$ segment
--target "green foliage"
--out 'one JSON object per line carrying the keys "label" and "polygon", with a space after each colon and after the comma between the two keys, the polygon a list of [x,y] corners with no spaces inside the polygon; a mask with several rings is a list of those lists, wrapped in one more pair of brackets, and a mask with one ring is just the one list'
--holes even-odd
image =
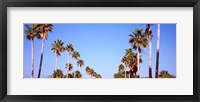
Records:
{"label": "green foliage", "polygon": [[34,38],[35,37],[40,38],[40,33],[42,33],[38,30],[36,30],[36,26],[38,25],[32,24],[31,28],[28,24],[27,26],[26,24],[27,30],[25,30],[26,38],[29,40],[33,40]]}
{"label": "green foliage", "polygon": [[162,71],[160,71],[159,78],[176,78],[176,76],[170,74],[168,71],[164,70]]}
{"label": "green foliage", "polygon": [[60,56],[60,52],[64,52],[64,48],[65,50],[64,46],[63,48],[64,42],[61,41],[63,40],[58,40],[54,41],[54,43],[52,45],[52,49],[50,50],[53,50],[54,54],[55,52],[57,56]]}
{"label": "green foliage", "polygon": [[[125,78],[125,71],[121,72],[119,72],[114,74],[114,78]],[[129,78],[129,73],[130,72],[126,71],[126,78]]]}
{"label": "green foliage", "polygon": [[48,38],[48,32],[52,32],[53,30],[52,26],[53,28],[53,24],[37,24],[35,30],[39,30],[37,31],[41,32],[40,38],[45,39],[47,40]]}
{"label": "green foliage", "polygon": [[84,65],[84,61],[81,59],[80,58],[77,62],[77,64],[80,68],[81,67]]}
{"label": "green foliage", "polygon": [[66,50],[69,52],[69,55],[71,51],[72,53],[74,50],[74,49],[72,44],[68,44],[65,49]]}
{"label": "green foliage", "polygon": [[66,63],[65,68],[70,71],[73,69],[73,65],[71,63],[67,64],[69,63]]}
{"label": "green foliage", "polygon": [[125,69],[124,65],[122,64],[121,63],[118,67],[118,71],[121,72],[123,72]]}
{"label": "green foliage", "polygon": [[77,61],[80,56],[79,52],[75,51],[74,51],[72,55],[72,58],[76,59]]}
{"label": "green foliage", "polygon": [[56,69],[58,70],[55,70],[53,74],[53,78],[63,78],[63,73],[61,69]]}
{"label": "green foliage", "polygon": [[[73,78],[72,74],[69,73],[68,76],[68,78]],[[67,78],[67,74],[63,76],[65,77],[63,78]]]}
{"label": "green foliage", "polygon": [[92,69],[88,66],[86,66],[86,70],[85,70],[87,74],[91,76],[92,77],[98,78],[102,78],[100,74],[98,74]]}
{"label": "green foliage", "polygon": [[129,39],[129,43],[131,44],[132,48],[136,50],[136,49],[140,50],[138,51],[141,52],[141,48],[146,48],[147,44],[148,46],[148,41],[145,33],[143,33],[143,30],[138,28],[136,28],[134,33],[133,31],[132,34],[128,35],[132,38]]}
{"label": "green foliage", "polygon": [[[82,78],[82,75],[80,71],[76,71],[72,73],[72,78],[74,78],[75,75],[75,78]],[[76,74],[74,75],[74,74]]]}

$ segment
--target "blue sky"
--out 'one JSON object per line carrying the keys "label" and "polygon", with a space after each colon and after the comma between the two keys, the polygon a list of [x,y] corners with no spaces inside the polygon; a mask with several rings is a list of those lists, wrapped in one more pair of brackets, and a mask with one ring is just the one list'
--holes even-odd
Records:
{"label": "blue sky", "polygon": [[[85,64],[83,68],[76,67],[82,74],[83,78],[90,78],[90,76],[85,73],[85,67],[88,66],[98,73],[104,78],[113,78],[114,74],[118,71],[118,67],[125,52],[125,49],[132,48],[128,41],[130,37],[128,36],[137,28],[141,28],[145,30],[147,24],[54,24],[53,29],[55,31],[49,33],[49,38],[45,42],[43,61],[41,76],[43,78],[52,75],[54,69],[56,64],[56,56],[51,49],[51,45],[55,40],[59,39],[63,41],[65,46],[70,43],[73,43],[74,49],[79,52],[81,56],[80,58],[84,60]],[[161,24],[160,37],[160,56],[159,71],[163,70],[167,70],[171,74],[176,75],[176,24]],[[26,38],[24,33],[24,78],[31,78],[31,41]],[[151,26],[153,34],[152,43],[152,57],[153,77],[155,77],[156,51],[157,29],[157,23]],[[141,66],[141,70],[140,77],[148,77],[148,53],[149,47],[143,49],[141,55],[142,55],[143,63],[139,66]],[[34,50],[35,56],[35,77],[37,77],[39,65],[41,50],[42,41],[35,38],[35,52]],[[63,52],[59,58],[58,67],[62,70],[65,75],[66,73],[65,65],[68,57],[67,52]],[[70,63],[74,64],[74,59],[70,58]],[[25,25],[23,29],[26,29]]]}

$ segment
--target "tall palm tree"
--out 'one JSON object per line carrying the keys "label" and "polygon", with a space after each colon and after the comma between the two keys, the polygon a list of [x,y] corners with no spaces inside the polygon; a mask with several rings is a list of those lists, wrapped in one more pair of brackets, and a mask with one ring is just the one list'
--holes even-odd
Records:
{"label": "tall palm tree", "polygon": [[145,34],[146,34],[148,38],[148,41],[149,45],[148,43],[149,47],[149,78],[152,78],[152,35],[151,24],[147,24],[147,29],[146,27]]}
{"label": "tall palm tree", "polygon": [[[80,59],[80,55],[79,52],[75,51],[74,51],[72,55],[72,58],[74,58],[74,64],[75,62],[74,67],[74,72],[76,70],[75,67],[78,60],[79,57]],[[75,79],[75,75],[74,73],[74,77]]]}
{"label": "tall palm tree", "polygon": [[[132,38],[129,39],[129,43],[132,45],[133,49],[137,50],[138,55],[137,53],[137,59],[141,58],[140,57],[141,50],[142,48],[146,48],[147,44],[147,40],[144,33],[142,33],[142,29],[136,29],[134,33],[133,31],[131,35],[130,33],[130,37]],[[137,62],[138,67],[137,65],[138,71],[137,70],[138,73],[138,77],[140,77],[140,63],[138,59]]]}
{"label": "tall palm tree", "polygon": [[[68,63],[70,63],[70,57],[71,53],[75,50],[74,49],[72,44],[68,44],[65,49],[66,50],[68,51]],[[68,77],[68,73],[69,75],[68,70],[69,68],[67,68],[67,79]],[[68,67],[69,67],[69,66],[68,65]]]}
{"label": "tall palm tree", "polygon": [[65,67],[67,71],[66,78],[70,78],[68,76],[69,74],[69,70],[70,72],[73,68],[72,64],[70,63],[66,63]]}
{"label": "tall palm tree", "polygon": [[37,29],[36,31],[36,25],[34,24],[32,24],[31,28],[28,24],[27,26],[26,24],[27,30],[25,30],[26,37],[27,39],[32,41],[32,64],[31,67],[32,65],[31,74],[32,78],[34,78],[34,39],[35,37],[39,38],[40,37],[40,33]]}
{"label": "tall palm tree", "polygon": [[62,55],[59,53],[64,52],[64,48],[65,50],[64,46],[63,48],[64,42],[61,41],[63,40],[57,40],[53,42],[55,43],[52,44],[52,49],[50,50],[54,50],[53,51],[56,55],[56,66],[54,70],[56,70],[58,67],[58,57]]}
{"label": "tall palm tree", "polygon": [[43,56],[44,52],[44,46],[45,38],[47,41],[48,37],[48,32],[52,32],[53,30],[52,26],[53,28],[53,24],[37,24],[36,26],[36,30],[37,30],[41,31],[40,36],[41,40],[42,38],[42,43],[41,54],[39,68],[38,74],[38,78],[40,78],[41,71],[42,67]]}
{"label": "tall palm tree", "polygon": [[156,56],[156,72],[155,77],[158,78],[158,74],[159,68],[158,69],[159,65],[159,56],[160,42],[160,24],[158,24],[157,35],[157,43]]}

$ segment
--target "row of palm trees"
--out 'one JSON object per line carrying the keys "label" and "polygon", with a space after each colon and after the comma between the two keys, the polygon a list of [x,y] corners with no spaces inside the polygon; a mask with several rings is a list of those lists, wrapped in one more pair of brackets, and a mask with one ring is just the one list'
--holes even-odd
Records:
{"label": "row of palm trees", "polygon": [[[78,51],[74,50],[74,48],[72,44],[67,44],[65,47],[63,41],[58,39],[59,40],[54,41],[54,42],[51,49],[56,55],[56,64],[53,75],[52,77],[56,78],[60,78],[64,77],[69,78],[70,75],[70,78],[81,78],[82,76],[82,74],[77,70],[76,69],[77,66],[81,68],[82,67],[84,66],[84,62],[81,58],[80,60],[80,54]],[[52,32],[54,30],[52,29],[53,25],[51,24],[32,24],[31,26],[27,25],[26,24],[27,30],[25,30],[26,37],[27,39],[32,41],[32,60],[31,75],[33,79],[34,77],[34,38],[37,37],[37,38],[42,40],[41,56],[40,59],[38,75],[38,78],[40,78],[41,73],[42,65],[44,50],[44,43],[48,38],[48,32]],[[66,50],[68,54],[67,62],[65,66],[67,72],[66,76],[64,76],[62,70],[58,69],[58,58],[62,55],[60,54],[65,52]],[[70,58],[71,56],[74,60],[74,68],[70,62]],[[95,75],[98,76],[95,78],[101,78],[101,75],[99,74]],[[73,70],[75,71],[71,74],[69,74],[69,71],[71,71]],[[87,70],[86,73],[88,73]],[[95,72],[94,72],[92,73],[97,73]]]}
{"label": "row of palm trees", "polygon": [[[126,68],[127,68],[131,69],[128,72],[129,76],[128,74],[129,79],[131,77],[140,77],[140,63],[142,63],[141,53],[142,49],[147,48],[145,47],[149,46],[149,78],[152,78],[152,35],[151,24],[147,24],[147,26],[145,32],[142,31],[144,30],[137,28],[136,28],[135,32],[131,32],[133,33],[128,36],[130,36],[129,43],[131,44],[132,48],[126,49],[125,55],[123,57],[121,61],[124,64],[120,64],[118,68],[118,73],[115,73],[114,77],[118,77],[124,74],[121,73],[125,73],[124,78],[128,77],[127,76]],[[157,38],[157,42],[156,59],[156,72],[155,77],[158,78],[158,73],[159,59],[159,55],[160,37],[160,24],[156,24],[158,25]],[[136,50],[137,52],[138,53],[132,52],[132,49]]]}
{"label": "row of palm trees", "polygon": [[26,37],[27,39],[32,41],[32,68],[31,75],[33,79],[34,77],[34,39],[35,37],[42,40],[42,45],[41,52],[40,61],[38,74],[38,78],[40,78],[41,71],[42,67],[43,56],[44,52],[44,48],[45,40],[49,39],[48,38],[48,33],[53,31],[53,24],[32,24],[31,26],[27,25],[26,24],[27,30],[25,30]]}
{"label": "row of palm trees", "polygon": [[[76,67],[79,66],[80,68],[84,65],[84,61],[81,59],[80,58],[80,53],[78,51],[74,50],[74,48],[72,44],[67,44],[65,48],[64,46],[64,42],[61,40],[56,40],[52,45],[52,49],[51,49],[56,55],[56,66],[54,71],[57,70],[58,66],[58,59],[60,55],[61,57],[61,52],[62,54],[65,50],[66,51],[68,52],[68,56],[66,66],[67,71],[66,78],[70,78],[68,76],[69,74],[69,70],[70,72],[73,68],[74,70],[73,78],[76,78],[76,72],[78,75],[79,71],[76,71]],[[74,68],[70,62],[70,57],[74,58]]]}
{"label": "row of palm trees", "polygon": [[86,70],[85,70],[87,74],[91,76],[92,77],[98,78],[102,78],[101,75],[96,72],[88,66],[86,66]]}
{"label": "row of palm trees", "polygon": [[[47,78],[67,78],[66,76],[67,76],[67,75],[65,75],[64,75],[62,70],[61,69],[57,69],[56,71],[55,69],[53,75],[48,76]],[[77,70],[75,71],[71,74],[71,73],[68,74],[68,79],[69,78],[82,78],[82,75],[80,71]],[[71,71],[71,70],[70,69],[70,71]],[[74,76],[74,74],[75,74],[75,75]]]}
{"label": "row of palm trees", "polygon": [[[83,75],[79,72],[81,71],[76,70],[76,67],[79,66],[80,68],[84,66],[84,62],[81,58],[80,60],[80,53],[78,51],[74,50],[74,48],[72,44],[67,44],[65,48],[63,45],[64,45],[64,41],[63,43],[62,40],[56,40],[52,45],[52,49],[50,50],[54,50],[53,51],[56,55],[56,66],[55,71],[57,70],[58,66],[58,58],[62,52],[66,51],[68,52],[68,56],[66,66],[65,68],[67,69],[67,73],[66,76],[63,77],[68,78],[81,78],[82,76]],[[91,75],[91,77],[100,78],[102,78],[100,74],[98,74],[92,69],[88,66],[86,66],[86,70],[85,70],[88,75]],[[74,68],[70,62],[70,57],[74,58]],[[69,74],[69,70],[70,72],[73,68],[74,72],[71,74]]]}

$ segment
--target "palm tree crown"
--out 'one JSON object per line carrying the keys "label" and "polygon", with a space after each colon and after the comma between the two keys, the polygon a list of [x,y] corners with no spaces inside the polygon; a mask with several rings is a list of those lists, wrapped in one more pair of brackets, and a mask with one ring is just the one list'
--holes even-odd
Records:
{"label": "palm tree crown", "polygon": [[65,49],[66,50],[70,53],[69,54],[74,51],[73,45],[72,44],[68,44]]}
{"label": "palm tree crown", "polygon": [[54,50],[52,51],[58,55],[56,56],[60,56],[60,52],[64,52],[64,46],[63,48],[64,42],[61,41],[63,40],[57,40],[53,42],[55,43],[52,44],[52,49],[50,50]]}
{"label": "palm tree crown", "polygon": [[118,67],[119,69],[118,70],[119,72],[123,72],[125,69],[124,65],[122,64],[121,63]]}
{"label": "palm tree crown", "polygon": [[81,59],[80,58],[77,62],[77,64],[80,68],[81,67],[84,65],[84,61]]}
{"label": "palm tree crown", "polygon": [[53,77],[56,78],[63,78],[63,74],[62,70],[58,69],[56,70],[54,70]]}
{"label": "palm tree crown", "polygon": [[143,32],[142,34],[142,29],[136,29],[134,33],[133,31],[132,34],[128,35],[132,38],[129,39],[129,43],[132,45],[133,49],[136,49],[134,50],[138,49],[140,53],[141,51],[141,47],[146,48],[147,44],[148,46],[148,41],[145,34]]}
{"label": "palm tree crown", "polygon": [[86,73],[90,74],[89,73],[90,71],[90,67],[88,66],[86,66],[86,71],[85,69]]}
{"label": "palm tree crown", "polygon": [[52,26],[53,28],[53,24],[37,24],[36,29],[37,30],[41,31],[41,35],[40,36],[42,39],[46,39],[47,41],[48,37],[48,32],[52,32],[53,30]]}
{"label": "palm tree crown", "polygon": [[76,59],[77,61],[80,56],[79,52],[75,51],[74,51],[72,55],[72,57]]}
{"label": "palm tree crown", "polygon": [[65,68],[68,68],[66,69],[70,71],[74,68],[73,67],[71,63],[68,64],[67,62]]}
{"label": "palm tree crown", "polygon": [[36,25],[34,24],[32,24],[31,28],[28,24],[27,26],[26,24],[27,30],[25,30],[27,40],[28,39],[29,40],[33,40],[34,38],[35,37],[40,38],[40,34],[41,32],[37,30],[36,29]]}
{"label": "palm tree crown", "polygon": [[81,72],[77,70],[78,71],[73,72],[72,75],[74,78],[81,78],[82,76]]}

